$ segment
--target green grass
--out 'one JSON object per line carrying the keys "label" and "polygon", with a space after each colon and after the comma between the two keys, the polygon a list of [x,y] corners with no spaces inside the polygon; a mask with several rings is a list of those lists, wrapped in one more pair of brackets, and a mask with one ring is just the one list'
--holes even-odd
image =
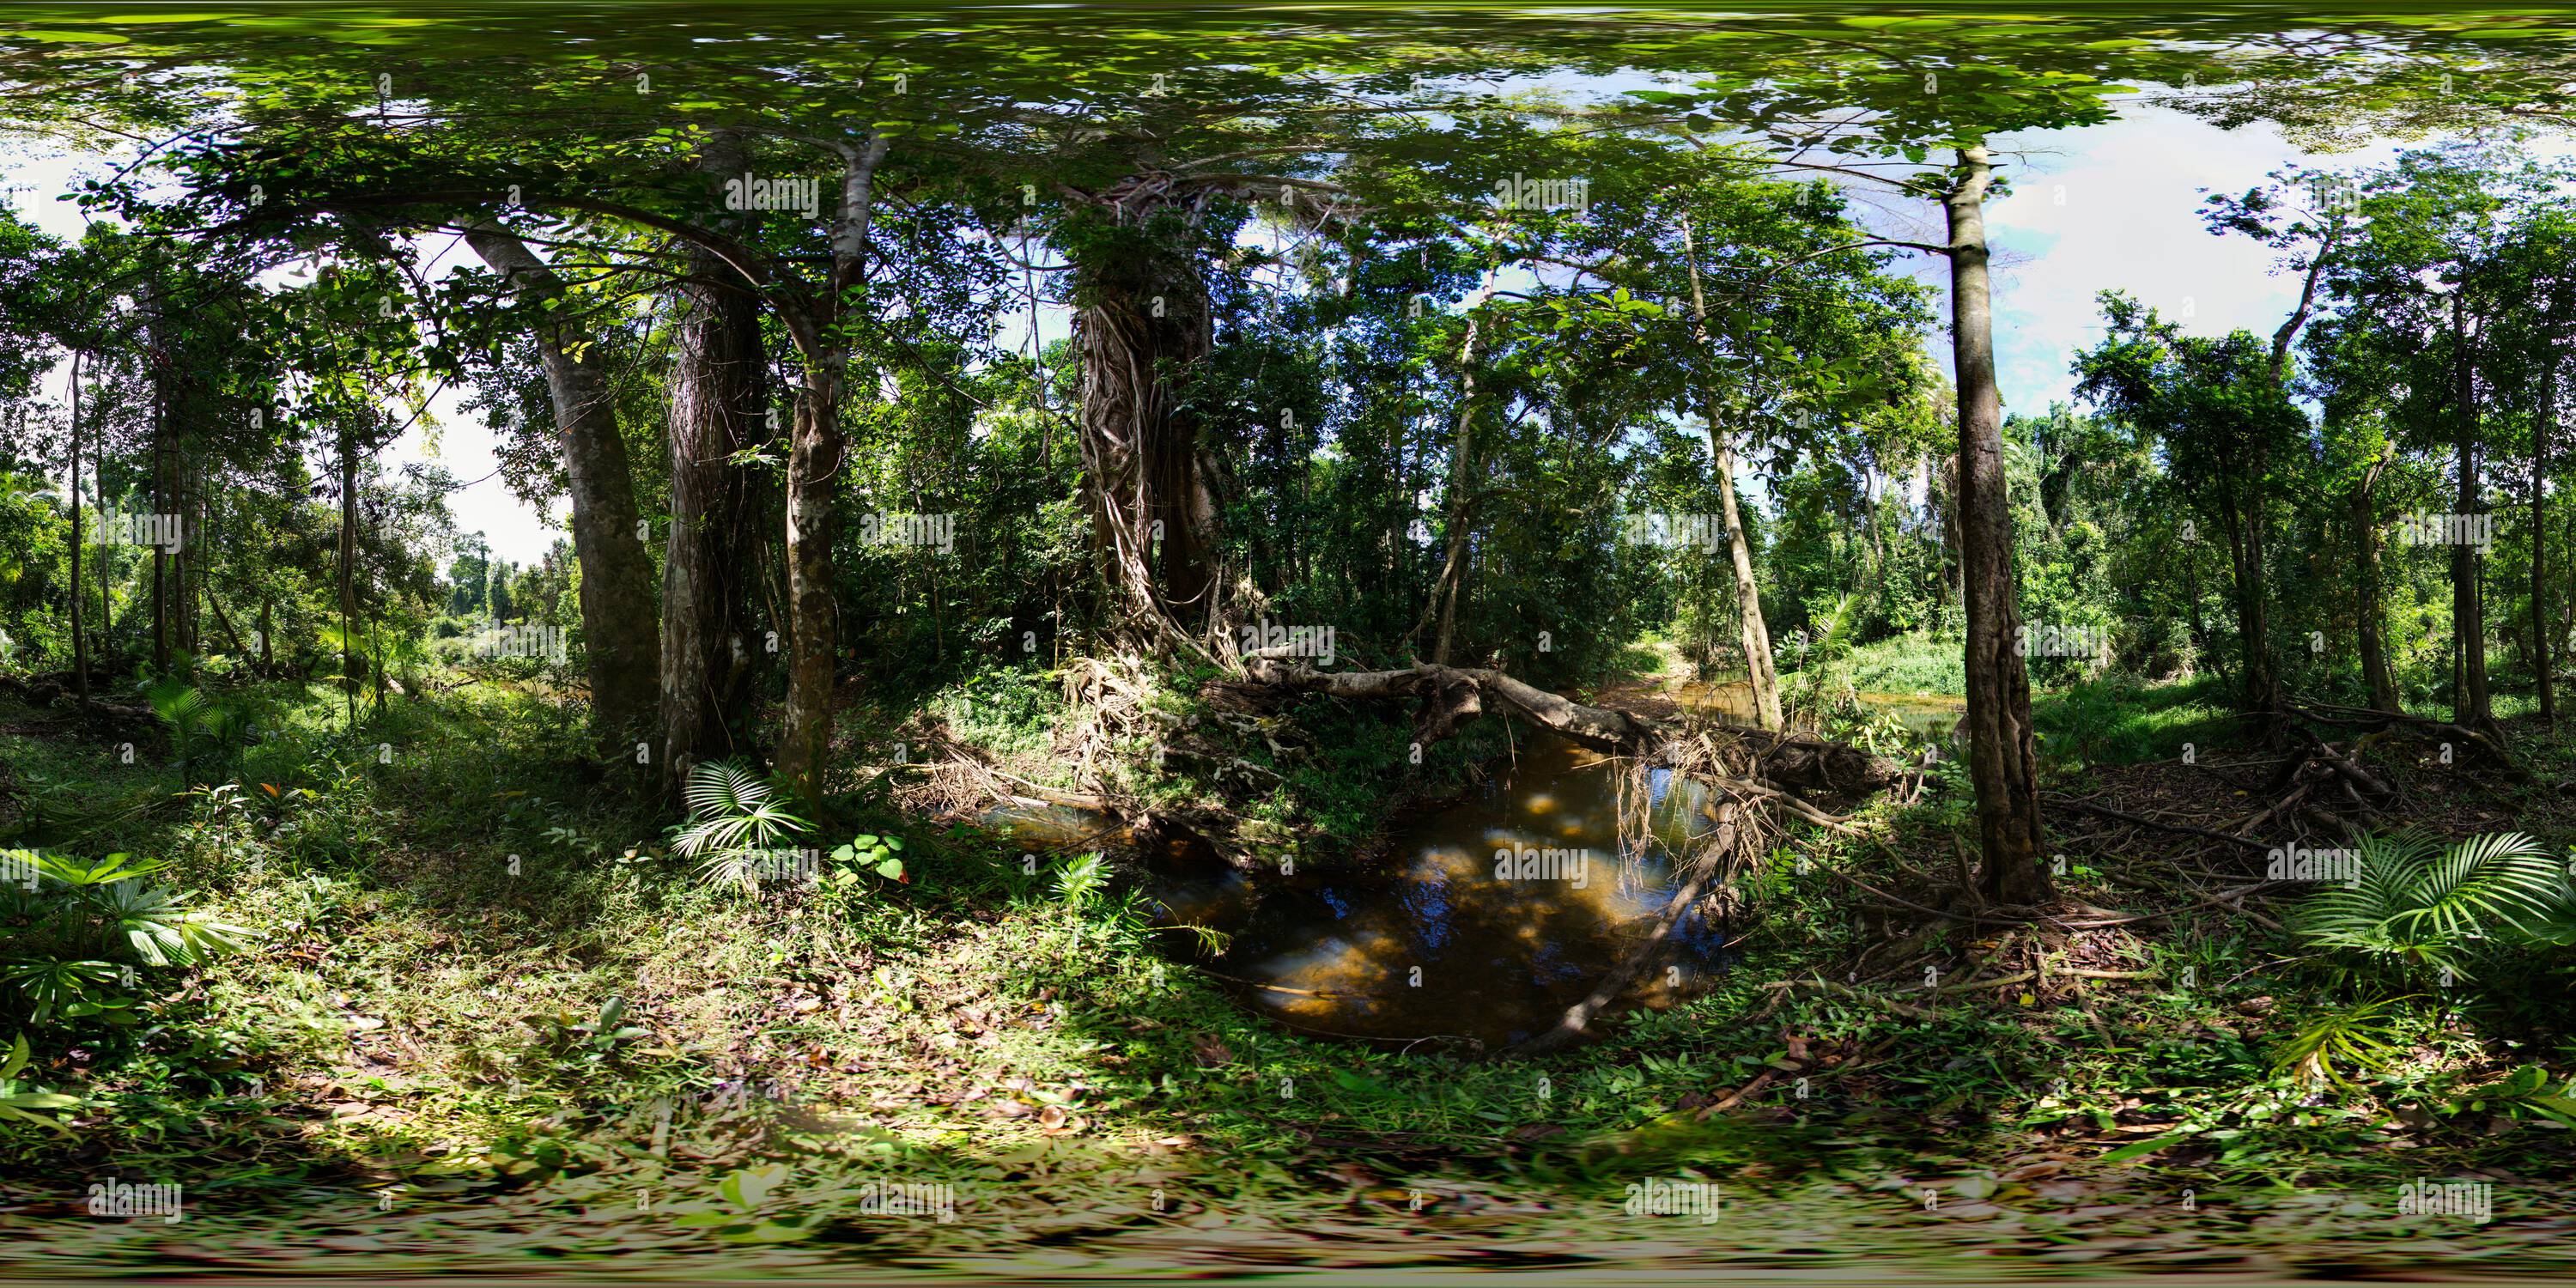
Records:
{"label": "green grass", "polygon": [[[1964,656],[1960,642],[1919,633],[1892,637],[1856,647],[1818,668],[1826,680],[1825,691],[1840,689],[1844,683],[1860,691],[1958,696],[1965,693]],[[1793,681],[1795,675],[1783,675],[1783,684]]]}
{"label": "green grass", "polygon": [[[1327,1222],[1358,1232],[1344,1252],[1495,1232],[1614,1245],[1638,1233],[1616,1206],[1628,1181],[1696,1174],[1762,1199],[1727,1220],[1744,1248],[1830,1247],[1926,1260],[2053,1247],[2046,1226],[1915,1224],[1921,1186],[1958,1203],[2046,1204],[2000,1174],[2037,1152],[2065,1153],[2088,1201],[2160,1212],[2185,1185],[2235,1202],[2190,1227],[2203,1245],[2254,1232],[2290,1187],[2374,1186],[2446,1166],[2548,1167],[2564,1147],[2476,1134],[2475,1090],[2498,1077],[2495,1052],[2431,1002],[2396,1010],[2399,1059],[2324,1097],[2273,1068],[2266,1049],[2292,1017],[2336,1001],[2334,979],[2226,909],[2200,909],[2159,939],[2125,938],[2117,966],[2154,975],[2028,1006],[2002,990],[1916,1018],[1859,997],[1765,986],[1824,975],[1877,944],[1840,877],[1790,861],[1803,853],[1883,887],[1904,877],[1875,842],[1794,836],[1748,891],[1740,965],[1693,1001],[1610,1022],[1605,1042],[1529,1065],[1318,1042],[1254,1018],[1118,894],[1068,901],[1051,857],[1032,866],[976,834],[906,826],[909,884],[735,898],[708,890],[652,847],[668,819],[599,784],[558,712],[503,689],[407,703],[354,736],[337,731],[329,692],[273,689],[282,737],[253,750],[251,797],[181,796],[170,770],[105,764],[97,747],[0,734],[0,756],[56,796],[110,785],[157,803],[56,842],[83,854],[112,847],[175,860],[183,884],[262,936],[254,949],[160,988],[147,1034],[36,1033],[40,1074],[95,1101],[77,1129],[87,1149],[131,1175],[184,1177],[216,1194],[190,1233],[224,1246],[308,1247],[319,1231],[407,1231],[428,1254],[525,1266],[562,1247],[659,1258],[833,1255],[816,1233],[849,1226],[935,1261],[986,1247],[1113,1247],[1162,1215],[1247,1222],[1294,1247]],[[1282,765],[1303,818],[1371,822],[1364,781],[1402,730],[1318,701]],[[974,1219],[956,1225],[871,1223],[850,1210],[854,1186],[889,1177],[954,1185]],[[2195,725],[2207,686],[2085,691],[2146,743]],[[1905,851],[1932,844],[1966,817],[1955,787],[1907,813],[1872,805],[1869,826]],[[1047,682],[1015,674],[971,692],[979,733],[1025,733]],[[2378,1212],[2309,1219],[2300,1235],[2341,1258],[2407,1233]],[[0,1176],[54,1176],[59,1139],[0,1126]],[[598,1050],[561,1039],[615,998],[648,1036]],[[75,1222],[100,1264],[150,1255],[135,1226]],[[2387,1126],[2390,1105],[2419,1105],[2462,1128],[2428,1146]],[[1696,1109],[1770,1071],[1778,1081],[1738,1111],[1701,1122]],[[773,1195],[744,1207],[719,1185],[775,1167]],[[744,1079],[792,1086],[793,1101],[725,1099]],[[2168,1135],[2173,1142],[2131,1164],[2082,1161]],[[1924,949],[1962,961],[1976,941],[1942,931]],[[2499,1209],[2564,1201],[2499,1188]],[[2100,902],[2135,896],[2081,879],[2070,888]],[[1862,985],[1904,1003],[1914,980]],[[0,1179],[0,1200],[36,1194]]]}
{"label": "green grass", "polygon": [[2243,723],[2234,716],[2226,685],[2218,676],[2205,674],[2185,682],[2152,682],[2114,674],[2033,696],[2032,717],[2042,757],[2059,769],[2072,770],[2090,764],[2115,765],[2175,759],[2189,746],[2200,752],[2232,742]]}

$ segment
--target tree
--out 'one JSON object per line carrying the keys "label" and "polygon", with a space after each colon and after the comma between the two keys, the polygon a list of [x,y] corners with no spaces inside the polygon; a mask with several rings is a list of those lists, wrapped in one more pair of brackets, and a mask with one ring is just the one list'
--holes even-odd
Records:
{"label": "tree", "polygon": [[2273,650],[2267,563],[2273,509],[2285,492],[2292,449],[2304,439],[2308,425],[2274,377],[2273,348],[2241,329],[2221,339],[2185,336],[2177,326],[2122,294],[2107,291],[2101,299],[2110,335],[2075,361],[2081,395],[2160,441],[2176,478],[2225,539],[2233,581],[2240,655],[2239,710],[2276,719],[2287,707]]}

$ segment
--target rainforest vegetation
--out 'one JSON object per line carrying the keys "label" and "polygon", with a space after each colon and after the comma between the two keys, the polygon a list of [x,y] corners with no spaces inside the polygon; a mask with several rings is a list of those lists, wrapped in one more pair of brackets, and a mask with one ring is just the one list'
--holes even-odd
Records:
{"label": "rainforest vegetation", "polygon": [[[633,6],[556,13],[284,6],[186,14],[35,4],[0,23],[0,1225],[8,1273],[665,1274],[1126,1273],[1487,1263],[1642,1272],[2232,1269],[2512,1274],[2564,1263],[2576,1098],[2576,735],[2560,715],[2575,653],[2576,48],[2557,24],[2441,9],[2233,16],[2102,5],[2045,18],[1951,5],[1737,12]],[[2077,284],[2005,211],[2086,194],[2045,166],[2145,120],[2179,137],[2274,140],[2289,159],[2254,176],[2167,153],[2191,200],[2156,217],[2194,237],[2137,288]],[[2035,301],[2072,301],[2081,324],[2029,332]]]}

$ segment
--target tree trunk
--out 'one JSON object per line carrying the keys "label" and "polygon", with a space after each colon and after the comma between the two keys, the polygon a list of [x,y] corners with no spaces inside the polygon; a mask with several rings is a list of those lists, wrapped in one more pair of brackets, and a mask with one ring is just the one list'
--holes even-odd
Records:
{"label": "tree trunk", "polygon": [[2260,514],[2245,512],[2230,489],[2221,497],[2222,517],[2227,530],[2242,667],[2240,694],[2241,710],[2250,713],[2276,712],[2283,706],[2269,646],[2264,563],[2260,537]]}
{"label": "tree trunk", "polygon": [[819,803],[832,723],[831,689],[838,613],[831,589],[832,513],[837,499],[844,442],[837,421],[842,381],[839,371],[807,365],[795,405],[786,494],[786,553],[789,627],[788,694],[777,760],[778,769],[808,805]]}
{"label": "tree trunk", "polygon": [[864,306],[875,173],[889,147],[889,139],[878,134],[862,149],[847,150],[832,235],[832,285],[813,311],[786,319],[805,364],[790,445],[786,502],[787,608],[790,640],[787,701],[776,761],[778,770],[809,808],[820,804],[833,721],[832,687],[837,617],[831,582],[833,515],[844,448],[838,418],[850,357],[840,317],[845,298]]}
{"label": "tree trunk", "polygon": [[2012,560],[2013,540],[2001,435],[2001,402],[1994,371],[1988,255],[1981,203],[1992,178],[1985,147],[1960,148],[1957,181],[1943,199],[1950,238],[1954,353],[1958,406],[1958,457],[1962,579],[1966,606],[1966,719],[1984,862],[1980,892],[1999,904],[2038,905],[2054,898],[2052,882],[2040,862],[2042,839],[2037,797],[2035,744],[2025,663],[2016,648],[2020,625]]}
{"label": "tree trunk", "polygon": [[1759,726],[1776,731],[1785,727],[1777,675],[1745,532],[1732,479],[1734,460],[1732,449],[1712,417],[1708,429],[1719,489],[1723,520],[1726,525],[1739,615],[1740,635]]}
{"label": "tree trunk", "polygon": [[2552,425],[2554,420],[2558,362],[2554,347],[2544,375],[2541,405],[2534,422],[2535,443],[2530,469],[2532,532],[2530,621],[2534,642],[2534,663],[2539,711],[2543,720],[2555,726],[2552,640],[2547,605],[2549,586],[2545,570],[2547,514],[2545,491]]}
{"label": "tree trunk", "polygon": [[[1784,727],[1776,669],[1733,480],[1734,456],[1730,437],[1721,428],[1723,400],[1713,386],[1703,393],[1703,410],[1734,576],[1740,634],[1755,711],[1761,727],[1775,731]],[[1687,219],[1683,223],[1686,262],[1692,293],[1694,339],[1704,354],[1714,361],[1715,351],[1708,331],[1704,291],[1697,268],[1693,228]]]}
{"label": "tree trunk", "polygon": [[1075,267],[1075,337],[1082,371],[1079,434],[1095,531],[1119,622],[1116,630],[1135,646],[1161,648],[1206,639],[1225,651],[1225,614],[1215,561],[1218,516],[1214,465],[1201,441],[1199,417],[1183,398],[1183,386],[1205,362],[1213,346],[1210,302],[1191,250],[1166,246],[1152,223],[1183,208],[1144,179],[1130,179],[1101,195],[1118,233]]}
{"label": "tree trunk", "polygon": [[76,349],[72,356],[68,394],[70,413],[70,535],[68,541],[70,565],[70,624],[74,650],[75,689],[82,705],[86,707],[90,699],[89,667],[81,585],[82,521],[80,431],[82,351]]}
{"label": "tree trunk", "polygon": [[[587,673],[593,701],[593,732],[604,755],[623,756],[654,727],[659,664],[652,570],[637,515],[630,466],[604,364],[596,350],[581,346],[574,321],[557,313],[539,324],[536,331],[569,483],[575,553],[581,567],[580,601]],[[517,291],[541,300],[566,298],[560,279],[518,237],[496,222],[481,219],[468,227],[466,242]]]}
{"label": "tree trunk", "polygon": [[[734,752],[728,718],[747,708],[755,657],[750,600],[764,546],[757,524],[764,510],[758,475],[728,463],[728,456],[765,441],[768,392],[759,300],[749,283],[711,251],[692,243],[687,272],[698,280],[677,289],[679,311],[669,413],[670,527],[664,568],[660,676],[663,784],[675,797],[694,764]],[[702,156],[700,170],[712,177],[740,173],[745,165],[740,145],[729,135],[719,135]]]}
{"label": "tree trunk", "polygon": [[1471,505],[1476,470],[1474,420],[1480,396],[1478,374],[1490,341],[1479,310],[1486,293],[1481,289],[1468,303],[1461,354],[1461,394],[1450,458],[1450,476],[1444,506],[1446,511],[1443,561],[1425,615],[1436,614],[1432,662],[1447,665],[1454,646],[1457,603],[1465,577],[1472,522]]}
{"label": "tree trunk", "polygon": [[2213,656],[2197,574],[2196,542],[2185,542],[2179,554],[2184,574],[2186,598],[2189,606],[2191,636],[2197,656],[2225,674],[2223,661]]}
{"label": "tree trunk", "polygon": [[[2495,732],[2486,667],[2481,572],[2477,553],[2466,541],[2453,545],[2451,566],[2454,595],[2454,622],[2459,664],[2454,677],[2454,723],[2485,732]],[[2476,447],[2478,420],[2463,297],[2453,296],[2457,484],[2455,512],[2464,519],[2478,511],[2481,502]]]}
{"label": "tree trunk", "polygon": [[[148,357],[151,363],[153,466],[152,486],[154,531],[157,535],[160,518],[170,512],[167,444],[169,396],[156,323],[151,324],[153,336]],[[163,542],[156,540],[152,545],[153,664],[156,675],[165,675],[169,672],[168,550]],[[157,305],[151,316],[158,319]]]}
{"label": "tree trunk", "polygon": [[354,730],[358,682],[354,625],[357,611],[354,572],[357,541],[355,510],[356,478],[355,449],[352,430],[343,427],[339,435],[339,457],[340,523],[338,537],[337,604],[341,619],[341,680],[345,695],[348,726]]}
{"label": "tree trunk", "polygon": [[2357,609],[2360,652],[2372,708],[2394,713],[2403,711],[2387,655],[2383,626],[2384,615],[2375,506],[2375,486],[2394,449],[2384,448],[2381,458],[2367,469],[2351,495],[2359,591]]}

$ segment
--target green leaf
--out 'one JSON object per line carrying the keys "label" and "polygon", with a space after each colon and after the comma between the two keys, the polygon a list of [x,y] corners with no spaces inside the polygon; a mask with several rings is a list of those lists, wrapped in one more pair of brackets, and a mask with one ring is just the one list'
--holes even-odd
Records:
{"label": "green leaf", "polygon": [[2105,1163],[2123,1163],[2154,1153],[2187,1139],[2195,1133],[2186,1131],[2123,1146],[2102,1155],[2098,1161]]}

